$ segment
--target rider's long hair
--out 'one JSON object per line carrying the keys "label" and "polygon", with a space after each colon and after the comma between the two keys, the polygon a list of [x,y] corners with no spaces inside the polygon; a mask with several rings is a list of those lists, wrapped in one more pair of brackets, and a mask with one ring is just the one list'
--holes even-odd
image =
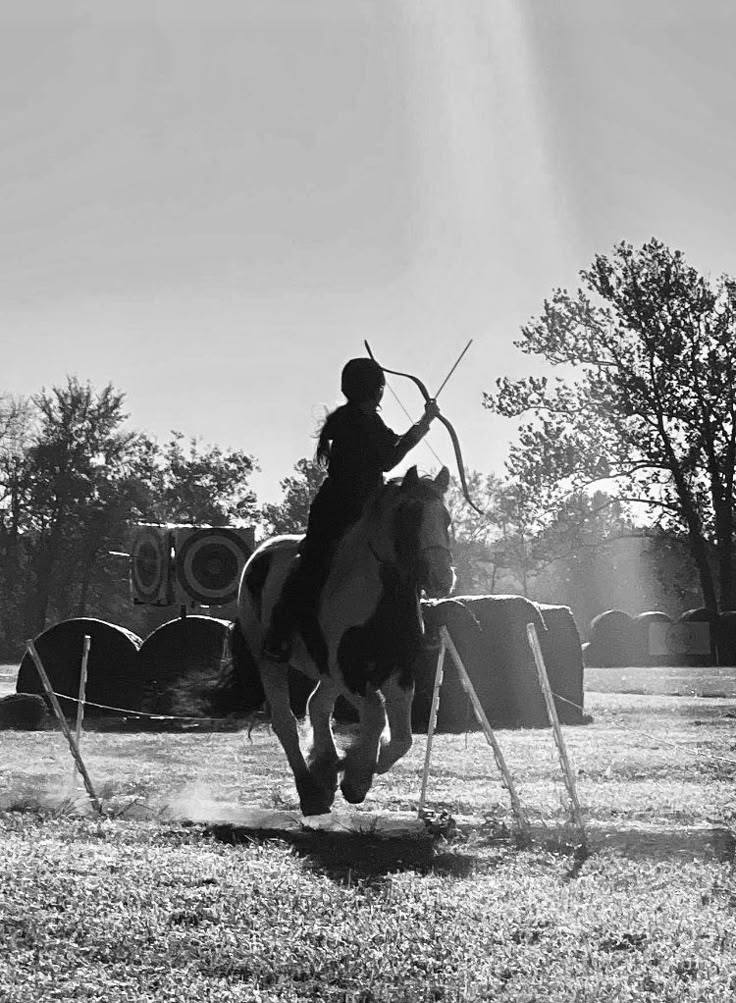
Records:
{"label": "rider's long hair", "polygon": [[317,444],[315,452],[315,460],[318,466],[323,469],[327,469],[331,455],[331,445],[334,434],[335,425],[339,419],[338,416],[350,405],[344,404],[335,409],[327,414],[317,436]]}

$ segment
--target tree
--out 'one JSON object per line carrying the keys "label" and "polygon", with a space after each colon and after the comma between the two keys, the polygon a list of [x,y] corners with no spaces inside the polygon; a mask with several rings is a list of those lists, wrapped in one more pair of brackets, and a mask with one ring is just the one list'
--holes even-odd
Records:
{"label": "tree", "polygon": [[446,497],[446,504],[451,517],[451,547],[457,579],[456,594],[495,593],[501,591],[528,594],[528,577],[537,567],[537,523],[533,521],[524,486],[495,474],[485,475],[471,470],[467,475],[469,491],[483,513],[479,514],[468,506],[458,484],[453,481]]}
{"label": "tree", "polygon": [[325,477],[325,471],[316,461],[303,457],[294,466],[295,473],[280,481],[280,486],[283,492],[283,500],[277,504],[270,503],[263,506],[262,516],[268,534],[300,534],[306,530],[310,505]]}
{"label": "tree", "polygon": [[[510,452],[508,467],[511,477],[525,485],[538,513],[556,513],[564,499],[608,478],[620,500],[645,503],[659,528],[685,530],[699,574],[704,603],[711,609],[736,607],[733,559],[734,525],[734,473],[736,465],[736,283],[726,275],[711,283],[685,262],[682,254],[653,239],[637,250],[622,242],[609,257],[597,255],[590,269],[580,272],[583,285],[574,295],[558,289],[545,304],[542,314],[524,327],[517,347],[552,364],[574,367],[571,378],[498,379],[496,394],[484,394],[485,407],[507,417],[530,416]],[[716,554],[717,575],[711,570],[710,551]]]}
{"label": "tree", "polygon": [[254,458],[241,450],[224,450],[216,445],[203,446],[195,437],[188,440],[180,433],[173,431],[170,440],[162,445],[151,437],[141,436],[137,445],[135,471],[143,490],[138,513],[139,520],[160,523],[223,526],[232,523],[255,522],[258,518],[255,493],[249,485],[250,476],[258,468]]}
{"label": "tree", "polygon": [[132,491],[133,480],[129,460],[136,435],[121,428],[128,416],[123,411],[124,396],[109,384],[99,392],[70,376],[65,386],[42,391],[32,398],[34,421],[29,445],[24,449],[19,503],[13,527],[22,534],[28,563],[25,596],[25,636],[34,635],[44,629],[52,597],[60,617],[84,610],[93,572],[112,527],[128,514],[127,501]]}
{"label": "tree", "polygon": [[29,401],[4,395],[0,399],[0,606],[2,613],[0,620],[0,648],[7,653],[14,653],[14,640],[22,635],[23,623],[23,578],[25,558],[22,537],[24,504],[27,487],[27,466],[26,449],[29,443],[31,405]]}

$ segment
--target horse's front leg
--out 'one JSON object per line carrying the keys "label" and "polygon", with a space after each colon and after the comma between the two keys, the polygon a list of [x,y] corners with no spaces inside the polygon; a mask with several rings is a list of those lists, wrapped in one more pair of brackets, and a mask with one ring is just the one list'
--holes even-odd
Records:
{"label": "horse's front leg", "polygon": [[365,697],[351,697],[352,701],[357,708],[360,716],[359,737],[348,750],[345,759],[345,767],[341,790],[346,800],[351,803],[362,803],[370,789],[376,769],[380,740],[387,723],[384,696],[377,690],[367,683]]}
{"label": "horse's front leg", "polygon": [[408,687],[402,687],[394,675],[382,689],[384,694],[388,726],[388,735],[385,731],[382,736],[376,772],[380,774],[387,772],[398,760],[408,753],[412,745],[411,713],[414,691],[414,682],[410,682]]}
{"label": "horse's front leg", "polygon": [[335,744],[332,726],[332,714],[337,694],[337,688],[330,679],[323,677],[310,695],[307,705],[307,713],[311,727],[311,746],[307,754],[307,764],[312,778],[327,792],[331,792],[333,797],[337,789],[338,773],[342,766],[342,762]]}
{"label": "horse's front leg", "polygon": [[272,726],[283,748],[292,771],[299,797],[301,810],[304,815],[316,815],[328,812],[334,800],[334,789],[330,791],[316,781],[310,772],[301,750],[296,719],[291,709],[286,667],[263,660],[260,665],[260,673],[265,693],[270,709]]}

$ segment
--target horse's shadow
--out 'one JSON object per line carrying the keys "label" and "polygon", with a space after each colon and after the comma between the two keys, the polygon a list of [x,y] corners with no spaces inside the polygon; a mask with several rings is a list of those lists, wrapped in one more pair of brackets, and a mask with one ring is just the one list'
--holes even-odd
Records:
{"label": "horse's shadow", "polygon": [[[277,839],[291,846],[296,854],[312,869],[327,876],[339,884],[349,885],[360,882],[379,883],[393,873],[412,871],[422,875],[439,874],[462,878],[471,875],[476,867],[477,857],[465,849],[453,847],[433,834],[400,836],[369,833],[322,831],[305,827],[297,830],[278,833]],[[273,833],[259,833],[230,824],[218,824],[207,827],[207,832],[217,840],[233,845],[275,838]]]}
{"label": "horse's shadow", "polygon": [[588,826],[588,843],[577,842],[566,825],[557,830],[544,826],[533,826],[526,842],[502,826],[481,827],[472,839],[459,841],[443,838],[435,831],[411,835],[313,829],[306,826],[276,833],[230,824],[211,824],[204,830],[214,838],[232,845],[273,840],[288,844],[310,868],[345,886],[360,882],[379,884],[395,873],[412,872],[424,875],[444,875],[462,879],[501,866],[508,855],[525,846],[555,855],[565,862],[565,876],[569,881],[579,876],[589,856],[611,852],[626,858],[646,857],[656,861],[680,857],[712,859],[733,865],[736,860],[736,834],[731,827],[712,826],[677,829],[670,826],[641,827]]}

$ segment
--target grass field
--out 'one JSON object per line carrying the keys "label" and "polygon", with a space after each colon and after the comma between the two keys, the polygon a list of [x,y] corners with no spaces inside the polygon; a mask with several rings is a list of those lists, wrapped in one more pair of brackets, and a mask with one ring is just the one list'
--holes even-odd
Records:
{"label": "grass field", "polygon": [[[181,734],[86,732],[83,743],[85,761],[104,804],[104,817],[95,817],[72,774],[71,759],[60,733],[1,733],[0,811],[0,1002],[48,1000],[255,1001],[591,1000],[732,1001],[736,992],[736,794],[736,701],[733,670],[605,670],[586,670],[586,708],[594,721],[564,731],[587,821],[589,856],[575,852],[555,748],[549,732],[500,730],[497,734],[535,830],[532,845],[521,849],[511,836],[514,822],[490,752],[480,734],[436,736],[427,804],[456,818],[458,829],[436,838],[413,835],[384,841],[374,835],[303,830],[284,757],[270,731]],[[412,752],[377,782],[359,813],[337,800],[336,819],[410,818],[416,810],[426,741],[418,735]],[[251,806],[287,812],[296,821],[279,839],[244,838],[231,825]],[[0,669],[0,695],[13,688],[11,671]]]}

